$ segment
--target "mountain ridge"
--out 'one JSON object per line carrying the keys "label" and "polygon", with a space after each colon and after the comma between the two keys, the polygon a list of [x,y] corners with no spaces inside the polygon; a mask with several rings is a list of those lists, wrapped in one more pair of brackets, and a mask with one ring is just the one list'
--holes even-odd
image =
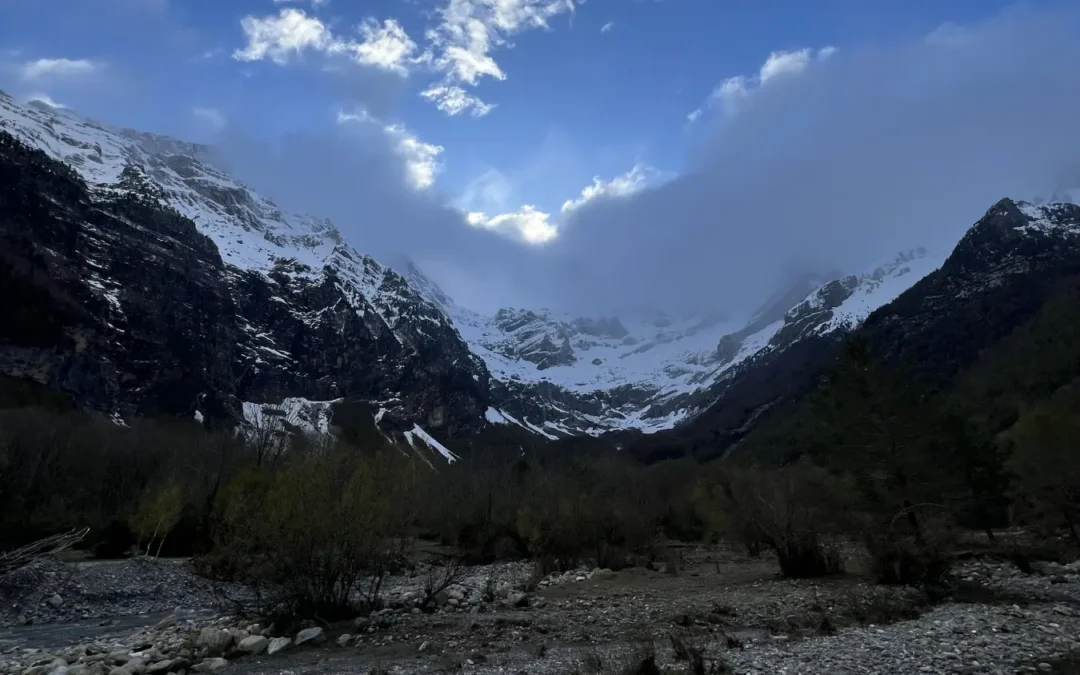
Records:
{"label": "mountain ridge", "polygon": [[[344,399],[365,403],[379,431],[426,443],[432,433],[446,437],[473,434],[488,425],[510,425],[546,440],[629,432],[650,434],[689,424],[732,399],[731,392],[769,374],[768,363],[793,362],[844,338],[923,279],[934,276],[949,257],[913,248],[859,275],[802,275],[775,293],[746,322],[722,315],[582,317],[545,310],[505,308],[488,317],[460,306],[410,261],[389,267],[354,249],[330,220],[287,213],[270,200],[211,165],[207,147],[106,125],[42,104],[21,106],[0,92],[0,129],[71,171],[58,198],[41,187],[55,171],[34,160],[38,189],[55,202],[68,200],[90,214],[121,204],[106,232],[63,220],[63,231],[88,243],[87,256],[71,250],[48,265],[48,245],[34,240],[33,229],[61,222],[46,203],[37,204],[43,223],[5,235],[27,253],[18,263],[58,280],[74,269],[86,269],[75,304],[111,328],[96,338],[121,344],[140,280],[131,262],[157,245],[135,233],[125,235],[147,249],[141,252],[119,240],[119,231],[141,232],[133,218],[149,218],[174,251],[190,250],[190,257],[170,259],[205,282],[206,302],[219,326],[195,322],[187,339],[197,342],[219,330],[218,356],[202,355],[188,364],[179,345],[169,355],[202,373],[173,393],[161,411],[208,420],[228,412],[241,420],[262,419],[265,406],[308,410],[307,430],[327,429],[327,408]],[[1069,207],[1003,200],[990,209],[1008,209],[1013,243],[995,249],[994,239],[980,240],[979,221],[956,246],[1030,268],[1040,253],[1039,237],[1056,237]],[[92,405],[120,419],[147,408],[136,395],[141,385],[109,385],[120,403],[110,411],[102,393]],[[2,373],[25,376],[33,370],[14,363],[10,346]],[[153,324],[151,343],[173,344],[164,325]],[[125,372],[124,357],[105,349],[110,366]],[[189,301],[179,315],[194,318],[202,310]],[[730,413],[743,422],[761,403]],[[100,247],[113,269],[91,254]],[[22,151],[7,143],[4,151],[21,156]],[[29,197],[9,194],[11,205]],[[125,374],[135,382],[150,375]]]}

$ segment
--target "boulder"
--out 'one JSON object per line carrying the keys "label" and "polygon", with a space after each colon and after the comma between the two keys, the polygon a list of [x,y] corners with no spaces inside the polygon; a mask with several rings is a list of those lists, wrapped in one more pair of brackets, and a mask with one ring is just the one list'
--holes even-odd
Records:
{"label": "boulder", "polygon": [[353,642],[353,635],[346,633],[344,633],[337,638],[336,642],[340,647],[346,647]]}
{"label": "boulder", "polygon": [[296,636],[295,643],[297,646],[308,643],[315,644],[320,644],[326,640],[325,633],[321,627],[313,627],[299,631]]}
{"label": "boulder", "polygon": [[193,666],[192,671],[201,673],[212,672],[216,672],[221,670],[228,666],[229,662],[224,658],[218,657],[213,657],[205,660]]}
{"label": "boulder", "polygon": [[289,648],[292,644],[292,639],[287,637],[277,637],[270,640],[268,644],[266,653],[269,655],[274,655]]}
{"label": "boulder", "polygon": [[197,647],[206,649],[207,654],[211,656],[219,656],[227,652],[233,643],[233,636],[228,630],[212,627],[204,627],[199,634],[196,643]]}
{"label": "boulder", "polygon": [[250,654],[257,655],[267,650],[269,642],[267,638],[260,635],[251,635],[241,640],[238,644],[238,649],[243,652]]}

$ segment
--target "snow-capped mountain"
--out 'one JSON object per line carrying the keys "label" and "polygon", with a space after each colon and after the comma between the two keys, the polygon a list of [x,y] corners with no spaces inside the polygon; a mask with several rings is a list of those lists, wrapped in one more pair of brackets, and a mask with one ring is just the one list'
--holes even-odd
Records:
{"label": "snow-capped mountain", "polygon": [[[3,335],[0,373],[38,380],[119,419],[153,411],[208,419],[226,413],[253,418],[260,406],[301,399],[313,410],[339,399],[361,400],[383,410],[382,426],[411,432],[415,424],[434,430],[475,430],[485,423],[489,374],[459,337],[449,318],[410,287],[402,276],[352,248],[329,221],[289,213],[209,164],[204,147],[97,123],[69,111],[33,103],[23,106],[0,93],[0,134],[11,134],[4,143],[5,197],[1,210],[4,254],[14,259],[9,284],[30,295],[20,301],[59,316],[60,333],[80,333],[95,349],[66,348],[37,336]],[[428,438],[415,430],[409,438]]]}
{"label": "snow-capped mountain", "polygon": [[[355,250],[330,221],[290,213],[214,166],[206,147],[106,125],[42,104],[20,105],[0,92],[0,280],[9,291],[0,298],[0,313],[14,318],[0,334],[0,375],[31,379],[122,420],[147,413],[189,416],[209,424],[231,416],[258,425],[275,416],[300,429],[324,431],[340,425],[338,402],[354,403],[379,431],[452,460],[448,438],[466,436],[490,425],[511,425],[545,438],[629,430],[656,432],[715,415],[720,408],[740,428],[774,402],[792,373],[811,373],[822,344],[835,344],[855,329],[881,332],[890,321],[932,326],[924,307],[948,315],[959,299],[1018,274],[1035,274],[1051,259],[1072,259],[1060,249],[1080,232],[1075,206],[1002,201],[971,229],[948,259],[917,248],[860,274],[830,278],[796,277],[746,320],[720,315],[578,317],[547,310],[506,308],[488,317],[463,308],[411,263],[392,269]],[[911,290],[944,283],[935,295]]]}
{"label": "snow-capped mountain", "polygon": [[487,415],[491,422],[516,424],[552,438],[582,433],[598,434],[614,430],[635,429],[650,432],[671,428],[711,404],[710,392],[760,353],[785,348],[806,335],[852,330],[874,309],[888,302],[938,266],[940,259],[921,249],[905,253],[869,272],[832,281],[806,276],[793,281],[789,287],[770,298],[747,322],[722,316],[578,317],[543,310],[505,309],[486,317],[459,306],[411,264],[406,270],[406,278],[449,316],[474,353],[482,358],[494,379],[493,390],[501,405]]}

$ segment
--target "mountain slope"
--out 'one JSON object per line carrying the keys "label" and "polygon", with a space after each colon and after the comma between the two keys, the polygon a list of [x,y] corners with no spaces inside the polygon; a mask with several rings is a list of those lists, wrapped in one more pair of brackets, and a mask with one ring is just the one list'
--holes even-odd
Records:
{"label": "mountain slope", "polygon": [[343,398],[366,401],[383,409],[382,426],[407,431],[415,425],[450,432],[480,428],[489,398],[489,375],[442,312],[414,291],[401,275],[352,249],[329,222],[291,215],[202,161],[203,148],[151,135],[111,128],[47,106],[21,106],[0,94],[0,127],[5,188],[0,206],[4,285],[19,293],[7,296],[13,310],[33,314],[34,321],[0,331],[0,373],[33,379],[64,391],[82,403],[121,418],[150,413],[233,418],[288,397],[325,402]]}
{"label": "mountain slope", "polygon": [[[1080,280],[1080,206],[1069,204],[1034,205],[1003,198],[970,229],[939,268],[910,284],[891,274],[866,287],[869,295],[847,294],[844,279],[827,285],[787,314],[788,327],[794,339],[781,349],[764,350],[716,392],[717,397],[710,408],[684,427],[662,438],[639,441],[635,448],[642,456],[657,458],[691,452],[707,457],[725,453],[754,429],[775,420],[770,416],[814,387],[837,354],[842,340],[853,334],[862,335],[883,358],[894,362],[902,359],[930,382],[945,383],[978,359],[981,353],[1033,316],[1050,297]],[[867,315],[861,324],[846,313],[854,305],[857,316],[878,301],[868,299],[880,293],[893,295],[897,288],[904,289]],[[836,306],[822,321],[821,303]],[[846,297],[839,301],[824,299],[835,294]],[[806,317],[817,317],[807,325],[802,322]]]}
{"label": "mountain slope", "polygon": [[874,309],[890,300],[938,266],[940,259],[921,249],[905,253],[865,274],[830,281],[808,276],[793,280],[790,286],[770,299],[745,324],[719,315],[675,317],[661,315],[592,319],[559,314],[546,310],[502,309],[493,316],[484,316],[459,306],[412,265],[405,275],[451,318],[470,347],[484,361],[493,378],[492,391],[498,406],[487,415],[491,422],[516,424],[553,439],[581,433],[596,435],[613,431],[639,430],[649,433],[670,429],[695,417],[720,397],[732,381],[767,354],[782,352],[805,339],[831,333],[842,334],[858,325]]}

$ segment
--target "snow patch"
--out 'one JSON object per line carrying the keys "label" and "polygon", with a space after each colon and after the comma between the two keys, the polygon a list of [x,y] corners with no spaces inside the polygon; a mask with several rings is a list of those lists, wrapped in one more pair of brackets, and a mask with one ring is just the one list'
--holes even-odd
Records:
{"label": "snow patch", "polygon": [[289,397],[278,403],[262,403],[246,402],[242,404],[244,420],[254,429],[274,431],[284,431],[295,428],[306,434],[329,434],[332,414],[332,405],[343,400],[314,401],[299,397]]}
{"label": "snow patch", "polygon": [[450,464],[459,459],[458,457],[419,426],[414,424],[413,428],[409,431],[405,431],[404,434],[411,447],[415,448],[414,437],[424,442],[430,449],[434,450],[444,457]]}

